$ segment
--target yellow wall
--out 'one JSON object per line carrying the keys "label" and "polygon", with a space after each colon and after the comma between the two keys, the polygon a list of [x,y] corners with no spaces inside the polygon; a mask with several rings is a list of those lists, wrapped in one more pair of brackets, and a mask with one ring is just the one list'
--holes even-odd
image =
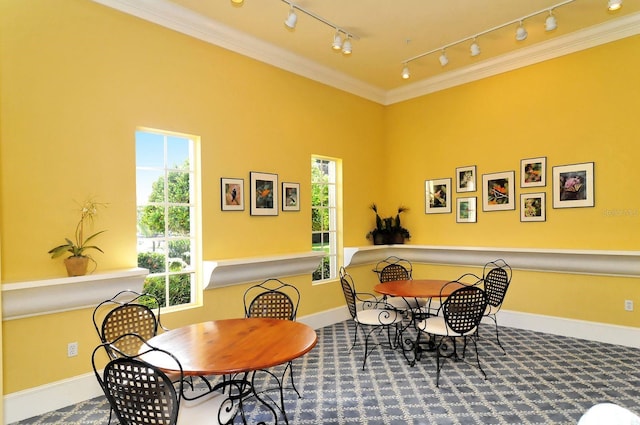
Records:
{"label": "yellow wall", "polygon": [[[309,247],[309,199],[302,196],[302,212],[252,218],[248,212],[220,212],[220,177],[243,177],[246,183],[250,171],[276,172],[281,181],[300,181],[302,194],[309,192],[309,159],[314,153],[344,160],[344,243],[348,246],[364,245],[374,218],[367,205],[375,201],[387,212],[404,203],[412,209],[404,218],[416,244],[598,249],[637,249],[638,216],[607,216],[606,208],[638,211],[640,200],[631,195],[640,172],[630,162],[637,156],[639,82],[637,77],[640,38],[636,37],[385,108],[362,99],[238,55],[85,0],[0,1],[0,221],[3,283],[63,276],[63,264],[45,254],[75,227],[74,203],[91,195],[108,204],[95,226],[109,230],[98,240],[105,253],[96,255],[101,271],[136,266],[135,221],[135,128],[141,126],[194,134],[201,138],[204,260],[308,251]],[[547,223],[519,223],[519,211],[480,213],[477,224],[455,224],[454,214],[425,216],[423,186],[426,178],[453,177],[455,166],[478,165],[478,174],[518,169],[520,158],[548,156],[548,166],[586,161],[596,161],[596,208],[547,211]],[[4,392],[9,393],[89,372],[89,353],[97,341],[88,309],[46,316],[3,322]],[[621,315],[622,297],[640,300],[637,280],[520,272],[507,301],[509,309],[639,327],[637,313]],[[196,321],[241,315],[243,285],[204,292],[204,307],[165,315],[164,322],[169,328]],[[309,275],[288,279],[302,290],[301,317],[344,304],[338,284],[311,286]],[[66,343],[79,341],[80,356],[67,359]],[[457,269],[421,266],[421,272],[459,274]],[[368,267],[355,268],[353,276],[363,281],[371,274]],[[559,301],[576,289],[569,311]]]}

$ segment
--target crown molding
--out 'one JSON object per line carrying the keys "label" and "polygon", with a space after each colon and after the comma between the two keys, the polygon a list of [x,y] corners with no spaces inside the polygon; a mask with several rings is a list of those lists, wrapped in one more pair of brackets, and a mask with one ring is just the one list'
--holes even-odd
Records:
{"label": "crown molding", "polygon": [[364,82],[246,34],[220,23],[204,17],[188,9],[166,0],[92,0],[95,2],[231,51],[383,105],[389,105],[488,77],[635,35],[640,34],[640,13],[636,13],[544,42],[535,44],[498,57],[489,59],[467,67],[461,68],[394,89],[387,91]]}
{"label": "crown molding", "polygon": [[362,81],[302,57],[291,52],[239,31],[218,22],[204,17],[188,9],[164,0],[92,0],[95,2],[173,30],[228,50],[321,83],[381,104],[384,102],[386,94],[384,90],[373,86]]}

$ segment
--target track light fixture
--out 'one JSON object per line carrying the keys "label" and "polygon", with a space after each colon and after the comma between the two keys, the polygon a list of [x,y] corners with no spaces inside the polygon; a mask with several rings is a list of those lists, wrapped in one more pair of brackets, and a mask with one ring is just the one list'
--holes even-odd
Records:
{"label": "track light fixture", "polygon": [[[478,56],[481,52],[480,47],[476,40],[478,37],[514,24],[518,24],[516,31],[516,40],[521,41],[525,40],[528,35],[523,23],[525,20],[540,14],[547,13],[549,14],[545,21],[545,27],[546,31],[551,31],[557,28],[557,22],[553,11],[562,6],[566,5],[576,0],[565,0],[553,6],[529,14],[497,26],[488,29],[475,34],[415,56],[402,61],[403,67],[403,71],[401,75],[403,79],[409,78],[408,67],[409,63],[426,56],[437,52],[441,52],[439,59],[441,66],[447,65],[449,61],[445,51],[446,49],[464,42],[472,41],[470,48],[470,52],[471,56]],[[619,8],[623,0],[609,0],[609,11],[613,3]]]}
{"label": "track light fixture", "polygon": [[402,70],[402,71],[401,75],[403,79],[407,79],[410,78],[410,71],[407,65],[405,64]]}
{"label": "track light fixture", "polygon": [[523,28],[522,20],[521,22],[520,20],[519,25],[516,31],[516,35],[515,37],[517,41],[523,41],[527,38],[528,34],[528,33],[524,27]]}
{"label": "track light fixture", "polygon": [[608,10],[611,11],[615,11],[621,8],[622,6],[623,0],[609,0],[608,3]]}
{"label": "track light fixture", "polygon": [[340,31],[336,31],[332,45],[332,49],[335,51],[339,51],[342,49],[342,45],[343,43],[342,38],[339,32]]}
{"label": "track light fixture", "polygon": [[286,27],[293,29],[295,28],[297,21],[296,11],[301,12],[334,29],[335,31],[331,45],[333,50],[340,51],[345,55],[350,55],[352,52],[352,39],[359,40],[358,36],[350,32],[309,10],[302,7],[290,0],[280,0],[290,6],[289,14],[285,22]]}
{"label": "track light fixture", "polygon": [[350,55],[352,52],[352,43],[351,43],[349,35],[348,34],[342,46],[342,53],[345,55]]}
{"label": "track light fixture", "polygon": [[291,29],[295,29],[295,28],[297,21],[297,16],[295,12],[295,10],[293,6],[291,6],[290,9],[289,14],[287,18],[284,23],[286,27],[290,28]]}
{"label": "track light fixture", "polygon": [[443,48],[441,55],[439,57],[439,61],[441,65],[443,67],[447,65],[449,61],[445,51]]}
{"label": "track light fixture", "polygon": [[552,31],[556,29],[557,27],[557,22],[552,10],[549,10],[549,16],[546,18],[545,23],[545,30],[548,31]]}
{"label": "track light fixture", "polygon": [[473,42],[470,47],[470,55],[473,57],[478,56],[481,52],[481,51],[480,47],[475,38],[474,37]]}

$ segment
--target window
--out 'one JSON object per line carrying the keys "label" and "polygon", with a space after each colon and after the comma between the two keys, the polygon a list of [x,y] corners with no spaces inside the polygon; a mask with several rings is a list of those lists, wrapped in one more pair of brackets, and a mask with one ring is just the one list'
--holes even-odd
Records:
{"label": "window", "polygon": [[196,180],[197,142],[190,136],[147,130],[136,132],[136,174],[138,266],[149,269],[150,273],[144,283],[144,291],[155,295],[164,307],[188,304],[196,301],[196,266],[199,261],[198,243],[196,237],[199,231],[196,227],[199,222],[199,207],[196,203]]}
{"label": "window", "polygon": [[336,278],[337,274],[338,256],[337,202],[337,162],[326,158],[312,157],[311,165],[312,213],[312,251],[324,251],[324,256],[321,265],[313,272],[312,281],[321,281]]}

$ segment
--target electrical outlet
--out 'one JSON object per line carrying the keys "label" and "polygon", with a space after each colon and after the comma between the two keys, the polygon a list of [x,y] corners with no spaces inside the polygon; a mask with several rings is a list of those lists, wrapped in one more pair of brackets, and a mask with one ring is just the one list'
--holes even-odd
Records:
{"label": "electrical outlet", "polygon": [[73,357],[78,355],[78,343],[76,342],[69,342],[67,348],[67,356],[69,357]]}
{"label": "electrical outlet", "polygon": [[633,311],[634,309],[633,300],[625,300],[624,307],[625,311]]}

